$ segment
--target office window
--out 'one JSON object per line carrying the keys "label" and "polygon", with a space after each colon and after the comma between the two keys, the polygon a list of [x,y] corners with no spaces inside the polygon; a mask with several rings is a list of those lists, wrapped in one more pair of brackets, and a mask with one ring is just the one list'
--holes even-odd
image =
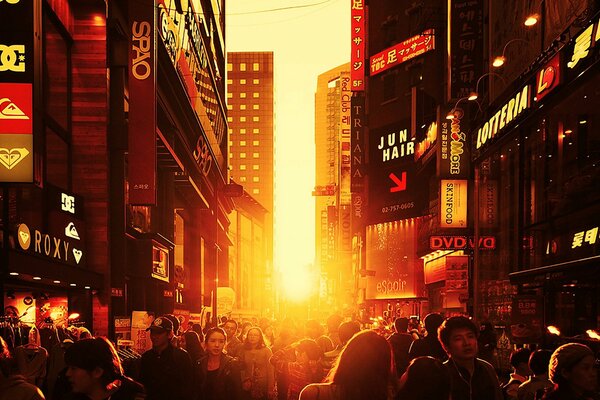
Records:
{"label": "office window", "polygon": [[246,158],[247,154],[245,152],[241,152],[243,153],[240,153],[240,158]]}
{"label": "office window", "polygon": [[252,167],[253,171],[254,169],[255,171],[260,169],[260,165],[256,164],[255,163]]}
{"label": "office window", "polygon": [[246,71],[246,63],[240,63],[240,71]]}
{"label": "office window", "polygon": [[233,134],[233,129],[232,128],[228,128],[228,132],[229,134]]}
{"label": "office window", "polygon": [[260,180],[258,176],[255,176],[252,178],[253,182],[259,182]]}
{"label": "office window", "polygon": [[229,116],[227,118],[228,123],[229,122],[233,122],[233,117]]}
{"label": "office window", "polygon": [[247,141],[244,140],[240,141],[240,146],[246,146],[246,142]]}
{"label": "office window", "polygon": [[260,145],[259,140],[253,140],[253,146],[258,146]]}
{"label": "office window", "polygon": [[259,63],[253,63],[253,71],[259,71],[260,65]]}
{"label": "office window", "polygon": [[240,84],[246,84],[246,79],[240,79]]}
{"label": "office window", "polygon": [[257,134],[261,132],[260,131],[259,128],[253,128],[253,133]]}
{"label": "office window", "polygon": [[240,94],[240,98],[246,98],[246,93],[245,92],[241,92]]}
{"label": "office window", "polygon": [[259,84],[260,82],[260,80],[258,79],[253,79],[253,84]]}
{"label": "office window", "polygon": [[246,122],[246,117],[245,116],[241,116],[240,118],[240,122]]}
{"label": "office window", "polygon": [[233,84],[233,80],[231,79],[227,79],[227,85],[232,85]]}
{"label": "office window", "polygon": [[253,98],[259,98],[259,93],[257,92],[253,92]]}
{"label": "office window", "polygon": [[227,66],[227,71],[231,71],[229,72],[233,71],[233,65],[230,63],[228,63]]}
{"label": "office window", "polygon": [[256,116],[253,116],[252,118],[253,122],[259,122],[260,118],[261,117]]}
{"label": "office window", "polygon": [[227,109],[229,110],[233,110],[233,105],[229,104],[227,104]]}
{"label": "office window", "polygon": [[260,153],[256,152],[253,153],[253,158],[258,158],[260,157]]}
{"label": "office window", "polygon": [[246,134],[246,128],[241,128],[240,130],[240,134]]}
{"label": "office window", "polygon": [[245,104],[241,104],[240,106],[240,110],[246,110],[247,106]]}
{"label": "office window", "polygon": [[239,181],[242,182],[246,182],[247,180],[248,179],[244,176],[240,176],[242,177],[239,177]]}
{"label": "office window", "polygon": [[244,164],[241,164],[239,167],[240,170],[246,170],[247,168],[248,167]]}
{"label": "office window", "polygon": [[253,190],[252,188],[252,193],[255,194],[260,194],[260,190],[258,188],[254,188]]}
{"label": "office window", "polygon": [[233,158],[234,156],[234,155],[231,151],[229,154],[229,158]]}
{"label": "office window", "polygon": [[233,141],[230,140],[229,143],[230,146],[233,146],[234,142],[233,144]]}
{"label": "office window", "polygon": [[233,98],[233,93],[229,92],[227,94],[227,98]]}
{"label": "office window", "polygon": [[258,104],[254,104],[253,106],[253,110],[258,110],[260,109],[260,105]]}

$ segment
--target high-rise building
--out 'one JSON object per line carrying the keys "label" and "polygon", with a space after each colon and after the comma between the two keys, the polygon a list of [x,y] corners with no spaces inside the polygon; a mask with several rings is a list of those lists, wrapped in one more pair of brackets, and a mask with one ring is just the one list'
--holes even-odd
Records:
{"label": "high-rise building", "polygon": [[[237,282],[242,285],[248,284],[263,288],[271,288],[273,265],[273,221],[274,199],[274,83],[273,52],[232,52],[228,54],[227,69],[227,82],[229,141],[230,152],[229,156],[230,174],[232,180],[242,185],[248,195],[265,209],[263,240],[265,263],[256,263],[250,258],[245,261],[243,257],[254,257],[238,249],[237,260],[230,261],[240,264],[232,270],[237,270],[240,276],[252,277],[252,282]],[[236,291],[237,303],[241,306],[251,307],[247,299],[241,299],[242,291]],[[252,264],[256,268],[262,264],[259,270],[248,270]],[[239,238],[243,232],[237,231]]]}
{"label": "high-rise building", "polygon": [[[346,291],[346,284],[351,275],[351,253],[352,243],[351,224],[350,175],[349,90],[349,64],[345,64],[318,75],[315,99],[315,140],[316,158],[315,181],[315,222],[316,260],[315,264],[321,275],[321,281],[327,289],[321,291],[321,301],[331,306],[342,306],[344,301],[343,295]],[[344,103],[344,91],[349,99]],[[336,302],[342,300],[342,305]]]}

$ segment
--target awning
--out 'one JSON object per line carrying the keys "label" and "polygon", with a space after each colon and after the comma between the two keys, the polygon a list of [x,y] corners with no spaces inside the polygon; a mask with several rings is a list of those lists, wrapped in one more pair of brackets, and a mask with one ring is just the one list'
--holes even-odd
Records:
{"label": "awning", "polygon": [[577,279],[593,277],[600,278],[600,255],[586,258],[548,265],[536,268],[515,272],[509,274],[510,281],[514,284],[531,283],[534,281],[540,281],[544,279],[551,279],[555,273],[569,278]]}

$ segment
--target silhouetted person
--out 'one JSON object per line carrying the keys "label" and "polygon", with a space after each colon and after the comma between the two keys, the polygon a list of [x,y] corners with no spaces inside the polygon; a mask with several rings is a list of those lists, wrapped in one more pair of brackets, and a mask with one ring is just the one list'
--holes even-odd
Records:
{"label": "silhouetted person", "polygon": [[517,396],[517,400],[540,400],[547,389],[551,388],[553,386],[552,382],[548,379],[548,368],[550,359],[552,352],[548,350],[535,350],[529,358],[528,365],[532,372],[532,376],[518,387]]}
{"label": "silhouetted person", "polygon": [[425,357],[417,357],[411,361],[405,373],[401,376],[398,399],[405,400],[448,400],[450,395],[450,374],[439,359],[427,356]]}
{"label": "silhouetted person", "polygon": [[445,361],[448,357],[446,352],[438,339],[438,329],[444,320],[443,316],[437,313],[429,313],[424,319],[425,329],[427,333],[425,337],[412,342],[409,352],[409,359],[413,359],[422,356],[430,356],[438,359],[441,361]]}
{"label": "silhouetted person", "polygon": [[400,317],[395,319],[394,323],[395,331],[388,339],[393,351],[397,375],[399,377],[405,372],[409,362],[409,357],[408,355],[409,349],[414,339],[412,334],[408,333],[409,321],[407,318]]}
{"label": "silhouetted person", "polygon": [[590,348],[582,344],[576,343],[568,343],[557,348],[552,354],[549,365],[549,379],[555,384],[554,388],[543,397],[543,399],[550,400],[581,400],[598,399],[597,392],[597,372],[594,354]]}
{"label": "silhouetted person", "polygon": [[4,339],[0,336],[0,400],[44,400],[44,397],[39,388],[27,382],[22,375],[15,375],[11,373],[14,371],[15,363],[8,349],[8,345]]}
{"label": "silhouetted person", "polygon": [[510,375],[509,381],[502,387],[505,400],[517,400],[517,391],[520,385],[526,381],[531,373],[528,363],[531,352],[529,349],[524,348],[520,348],[513,351],[510,356],[510,363],[514,371]]}

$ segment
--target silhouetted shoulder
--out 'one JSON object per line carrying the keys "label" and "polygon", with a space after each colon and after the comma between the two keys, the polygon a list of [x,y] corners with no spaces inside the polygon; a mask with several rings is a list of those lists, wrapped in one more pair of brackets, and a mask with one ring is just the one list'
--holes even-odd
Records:
{"label": "silhouetted shoulder", "polygon": [[320,383],[316,384],[311,384],[306,386],[300,393],[299,400],[337,400],[340,398],[337,394],[337,385],[326,383]]}

